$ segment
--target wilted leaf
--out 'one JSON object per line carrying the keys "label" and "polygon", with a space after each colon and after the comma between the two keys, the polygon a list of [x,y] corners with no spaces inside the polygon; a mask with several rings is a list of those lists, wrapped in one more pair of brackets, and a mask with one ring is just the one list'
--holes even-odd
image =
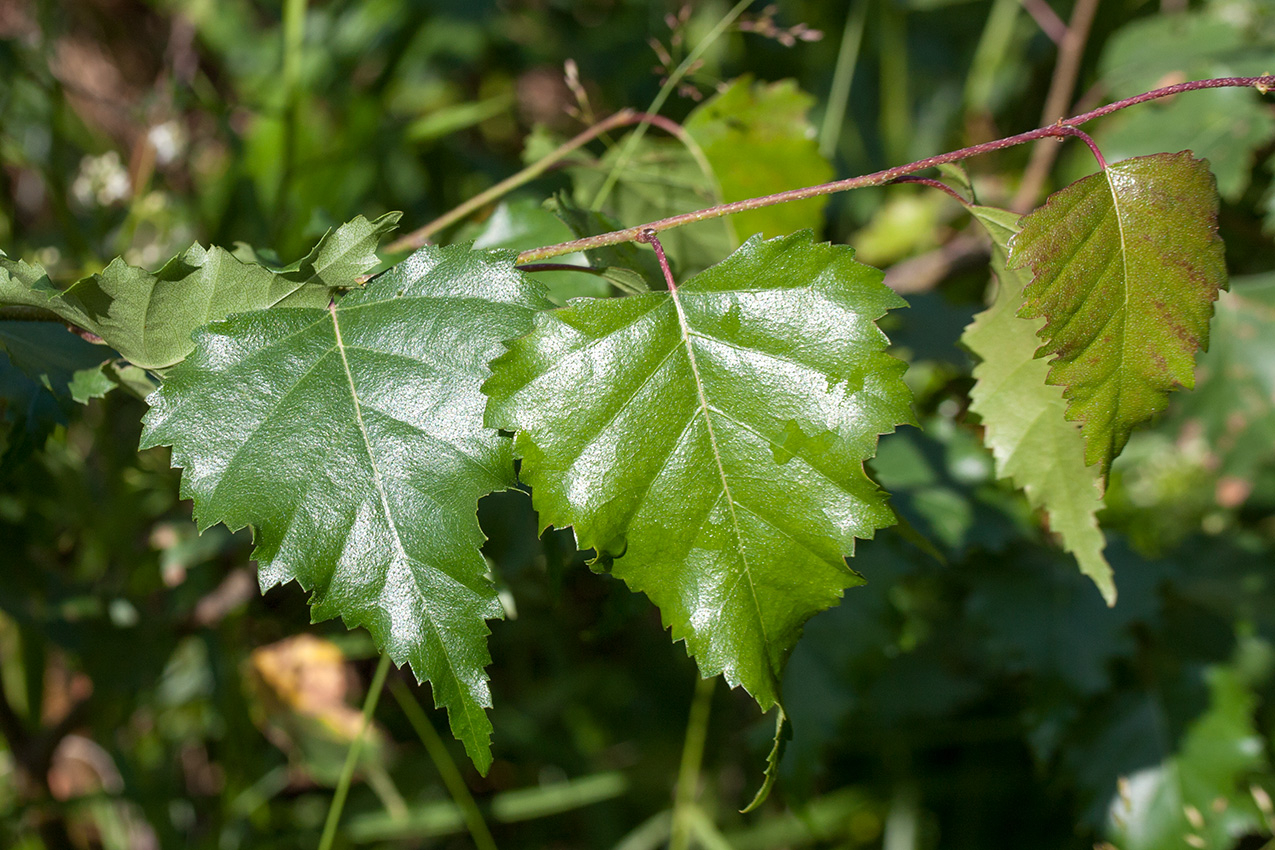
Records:
{"label": "wilted leaf", "polygon": [[512,266],[512,253],[477,253],[463,246],[424,249],[328,309],[272,310],[241,314],[198,331],[196,351],[172,372],[152,399],[142,444],[173,446],[173,464],[183,468],[182,495],[193,498],[200,528],[222,521],[232,529],[254,525],[263,588],[294,579],[312,592],[314,618],[341,617],[350,627],[364,625],[397,663],[408,661],[419,678],[431,681],[437,703],[448,707],[452,728],[481,771],[490,764],[485,619],[501,617],[501,608],[479,549],[483,539],[475,515],[478,498],[514,484],[510,442],[483,428],[481,384],[503,341],[527,331],[533,311],[548,305]]}
{"label": "wilted leaf", "polygon": [[723,673],[732,685],[743,685],[766,710],[778,700],[781,669],[806,620],[861,580],[843,562],[855,541],[894,521],[883,495],[865,474],[861,464],[875,452],[878,435],[913,420],[901,363],[885,355],[886,340],[873,321],[903,301],[881,284],[881,273],[853,261],[850,248],[814,243],[807,231],[767,242],[754,238],[727,259],[672,291],[583,303],[538,317],[534,330],[495,363],[487,385],[489,425],[519,432],[514,443],[544,526],[574,526],[580,545],[614,560],[612,573],[654,600],[675,638],[685,640],[705,676]]}
{"label": "wilted leaf", "polygon": [[1011,240],[1010,267],[1034,272],[1020,316],[1046,319],[1039,354],[1053,355],[1048,382],[1065,388],[1069,419],[1080,422],[1086,443],[1085,464],[1098,464],[1104,477],[1135,426],[1165,408],[1168,392],[1177,386],[1192,387],[1195,351],[1207,347],[1213,304],[1227,279],[1222,244],[1216,232],[1217,194],[1206,165],[1186,152],[1144,157],[1117,163],[1052,195],[1044,206],[1023,219],[1021,232]]}
{"label": "wilted leaf", "polygon": [[971,391],[971,410],[981,418],[985,429],[984,441],[996,458],[998,476],[1008,478],[1024,491],[1034,508],[1046,511],[1051,530],[1060,536],[1063,547],[1074,554],[1082,572],[1094,581],[1109,604],[1114,604],[1116,593],[1111,570],[1102,552],[1106,544],[1095,517],[1103,505],[1097,469],[1085,464],[1083,439],[1078,427],[1065,419],[1066,405],[1061,389],[1047,385],[1048,364],[1035,358],[1040,320],[1018,318],[1028,277],[1024,271],[1007,269],[1008,242],[1018,231],[1017,214],[985,207],[971,207],[971,211],[993,238],[993,267],[998,283],[996,301],[967,328],[961,342],[982,361],[974,370],[975,385]]}

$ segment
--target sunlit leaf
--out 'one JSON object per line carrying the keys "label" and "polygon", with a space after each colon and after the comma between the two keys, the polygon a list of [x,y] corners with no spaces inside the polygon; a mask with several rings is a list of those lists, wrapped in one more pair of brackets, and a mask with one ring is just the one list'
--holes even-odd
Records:
{"label": "sunlit leaf", "polygon": [[1065,387],[1069,419],[1080,422],[1086,443],[1085,464],[1098,464],[1104,477],[1135,426],[1164,409],[1170,389],[1193,386],[1194,354],[1207,346],[1213,303],[1227,282],[1222,243],[1216,232],[1217,194],[1206,164],[1185,153],[1148,156],[1117,163],[1052,195],[1045,205],[1023,219],[1021,232],[1011,240],[1010,268],[1033,270],[1033,280],[1025,292],[1024,318],[1046,318],[1039,354],[1052,356],[1049,383]]}
{"label": "sunlit leaf", "polygon": [[1058,535],[1064,548],[1074,554],[1081,570],[1094,581],[1110,605],[1117,596],[1110,567],[1102,553],[1106,544],[1095,517],[1102,504],[1097,468],[1085,465],[1083,439],[1078,427],[1065,419],[1066,405],[1061,388],[1046,384],[1049,365],[1034,357],[1041,321],[1017,317],[1029,277],[1024,271],[1006,269],[1008,242],[1018,230],[1018,215],[982,206],[970,209],[994,240],[992,264],[998,283],[994,305],[974,318],[961,340],[982,362],[974,369],[975,384],[970,393],[972,411],[980,417],[985,428],[984,441],[995,455],[998,476],[1008,478],[1024,491],[1033,507],[1046,511],[1050,529]]}
{"label": "sunlit leaf", "polygon": [[409,662],[419,678],[431,681],[437,703],[448,707],[452,728],[481,771],[490,764],[485,620],[501,616],[501,607],[479,548],[483,540],[475,514],[478,499],[514,484],[510,442],[482,426],[483,397],[478,389],[503,341],[527,331],[532,313],[548,305],[512,266],[512,254],[479,252],[453,246],[424,249],[331,307],[256,311],[211,324],[197,333],[195,352],[166,378],[146,418],[143,445],[173,445],[173,464],[183,468],[182,494],[194,499],[198,525],[254,526],[262,587],[295,580],[311,591],[314,618],[341,617],[350,627],[364,625],[397,663]]}
{"label": "sunlit leaf", "polygon": [[913,420],[901,363],[885,355],[886,340],[873,321],[904,302],[881,284],[881,273],[855,262],[848,247],[817,244],[804,232],[766,242],[755,237],[724,261],[670,291],[584,303],[539,316],[533,331],[496,362],[487,385],[489,424],[517,433],[515,444],[543,526],[574,526],[579,544],[613,560],[612,573],[654,600],[676,639],[684,640],[705,676],[722,673],[732,685],[743,685],[765,710],[779,700],[783,664],[809,616],[836,603],[844,588],[861,582],[843,561],[855,542],[894,521],[884,497],[861,467],[875,451],[878,436]]}
{"label": "sunlit leaf", "polygon": [[[704,153],[718,182],[724,203],[827,182],[833,178],[833,167],[819,152],[815,129],[806,116],[815,99],[799,89],[793,79],[772,83],[755,83],[745,75],[696,109],[687,119],[684,128]],[[766,239],[807,227],[820,232],[827,195],[805,201],[777,205],[729,217],[729,222],[739,241],[760,232]]]}

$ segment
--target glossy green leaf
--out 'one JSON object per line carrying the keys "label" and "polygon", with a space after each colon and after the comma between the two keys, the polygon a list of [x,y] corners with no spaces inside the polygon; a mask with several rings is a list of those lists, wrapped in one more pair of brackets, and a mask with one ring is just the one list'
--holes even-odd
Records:
{"label": "glossy green leaf", "polygon": [[985,428],[984,441],[995,456],[998,476],[1011,479],[1027,496],[1034,508],[1045,510],[1051,531],[1058,535],[1064,548],[1075,556],[1082,572],[1093,580],[1109,604],[1114,604],[1116,593],[1111,569],[1102,553],[1106,543],[1095,516],[1103,505],[1097,468],[1085,465],[1084,442],[1078,427],[1065,419],[1066,405],[1061,388],[1047,385],[1048,365],[1035,357],[1041,321],[1017,317],[1029,277],[1024,271],[1007,269],[1009,240],[1018,232],[1017,214],[977,205],[970,210],[993,238],[992,266],[998,282],[996,299],[989,309],[977,315],[962,337],[962,343],[982,361],[974,370],[975,384],[970,393],[972,411],[980,417]]}
{"label": "glossy green leaf", "polygon": [[584,303],[538,316],[533,331],[493,364],[487,422],[516,433],[515,448],[544,526],[574,526],[579,544],[613,561],[612,573],[655,601],[675,639],[684,640],[705,676],[722,673],[732,685],[743,685],[765,710],[779,700],[783,665],[807,618],[837,602],[844,588],[861,582],[843,561],[855,542],[894,521],[884,497],[861,467],[875,451],[878,436],[913,420],[901,363],[885,354],[886,340],[873,321],[903,301],[881,284],[881,273],[854,261],[851,248],[814,243],[809,231],[769,241],[753,238],[727,259],[671,291]]}
{"label": "glossy green leaf", "polygon": [[417,677],[431,681],[436,703],[448,707],[452,728],[481,771],[490,764],[485,619],[501,617],[501,608],[479,549],[483,539],[474,511],[481,496],[514,484],[510,441],[481,426],[484,398],[478,389],[503,341],[527,331],[533,312],[548,305],[512,266],[512,252],[475,252],[464,246],[424,249],[329,308],[256,311],[211,324],[196,334],[196,348],[151,398],[142,445],[173,445],[173,464],[183,468],[182,495],[193,498],[198,525],[254,526],[263,588],[294,579],[311,591],[314,618],[340,617],[351,627],[364,625],[397,663],[409,662]]}
{"label": "glossy green leaf", "polygon": [[[815,99],[799,89],[793,79],[772,83],[755,83],[745,75],[697,108],[685,121],[685,130],[701,149],[713,169],[724,202],[742,200],[802,186],[813,186],[833,179],[833,166],[819,153],[816,132],[807,115]],[[732,216],[728,221],[739,241],[758,233],[768,238],[807,228],[820,232],[827,195],[805,201],[778,205]]]}
{"label": "glossy green leaf", "polygon": [[1023,219],[1021,232],[1011,240],[1010,268],[1032,270],[1033,278],[1025,293],[1024,318],[1046,318],[1038,356],[1051,355],[1049,383],[1065,387],[1069,419],[1080,422],[1086,443],[1085,463],[1098,464],[1104,477],[1136,425],[1164,409],[1170,389],[1193,386],[1194,354],[1207,346],[1213,304],[1227,280],[1222,243],[1216,232],[1217,194],[1206,164],[1185,153],[1148,156],[1117,163],[1052,195],[1044,206]]}

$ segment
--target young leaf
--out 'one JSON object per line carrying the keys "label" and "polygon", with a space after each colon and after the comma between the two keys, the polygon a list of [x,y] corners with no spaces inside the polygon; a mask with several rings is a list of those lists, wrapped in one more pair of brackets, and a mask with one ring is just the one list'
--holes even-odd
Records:
{"label": "young leaf", "polygon": [[1075,556],[1082,572],[1094,581],[1108,604],[1114,604],[1116,594],[1111,568],[1102,553],[1106,543],[1095,517],[1103,505],[1097,470],[1084,462],[1084,441],[1078,427],[1065,420],[1066,404],[1061,389],[1046,384],[1048,364],[1034,357],[1041,322],[1017,317],[1029,277],[1024,271],[1007,269],[1008,242],[1018,231],[1017,214],[977,205],[970,210],[993,238],[993,269],[999,283],[994,305],[976,316],[962,337],[962,343],[982,361],[974,370],[975,385],[971,391],[971,410],[981,418],[985,429],[984,443],[993,451],[999,477],[1009,478],[1026,494],[1033,507],[1047,512],[1050,529],[1058,535],[1064,548]]}
{"label": "young leaf", "polygon": [[527,331],[533,312],[548,305],[512,266],[512,252],[477,252],[453,246],[424,249],[331,307],[257,311],[210,324],[196,334],[196,348],[150,399],[142,446],[173,445],[173,464],[184,468],[182,493],[193,498],[200,528],[222,521],[232,529],[254,525],[262,588],[294,579],[311,591],[314,618],[341,616],[350,627],[364,625],[396,663],[408,661],[419,679],[431,681],[436,703],[447,707],[453,731],[482,772],[491,762],[485,619],[501,617],[501,607],[479,548],[483,540],[475,514],[481,496],[514,485],[511,442],[482,427],[483,397],[478,389],[503,341]]}
{"label": "young leaf", "polygon": [[1219,290],[1227,284],[1222,242],[1216,233],[1217,193],[1206,164],[1184,152],[1143,157],[1117,163],[1052,195],[1045,205],[1023,219],[1021,232],[1011,240],[1010,269],[1031,268],[1034,280],[1027,288],[1022,317],[1048,319],[1039,335],[1045,340],[1037,355],[1052,355],[1049,383],[1065,387],[1069,419],[1080,422],[1086,442],[1085,464],[1099,464],[1103,477],[1127,441],[1133,427],[1166,407],[1168,391],[1179,385],[1191,388],[1196,349],[1207,348],[1209,322]]}
{"label": "young leaf", "polygon": [[886,340],[873,321],[904,301],[881,284],[881,273],[854,261],[849,247],[813,243],[809,231],[769,241],[754,238],[725,260],[672,291],[585,302],[537,317],[533,331],[493,364],[487,422],[518,433],[514,444],[543,525],[574,526],[580,545],[614,559],[612,573],[654,600],[676,639],[684,640],[705,676],[723,673],[730,684],[744,686],[765,711],[778,701],[783,664],[808,617],[836,603],[844,588],[862,582],[844,563],[855,541],[894,521],[884,496],[862,470],[880,435],[913,420],[901,363],[885,354]]}
{"label": "young leaf", "polygon": [[192,349],[191,333],[199,326],[234,313],[280,305],[291,307],[325,307],[334,288],[353,286],[355,277],[377,264],[375,250],[380,238],[395,226],[400,214],[390,213],[371,223],[360,217],[325,235],[305,259],[278,271],[243,262],[219,247],[205,249],[196,244],[154,273],[115,260],[104,271],[76,283],[52,303],[63,302],[88,318],[85,324],[68,314],[67,318],[103,338],[133,364],[150,369],[164,369],[182,360]]}

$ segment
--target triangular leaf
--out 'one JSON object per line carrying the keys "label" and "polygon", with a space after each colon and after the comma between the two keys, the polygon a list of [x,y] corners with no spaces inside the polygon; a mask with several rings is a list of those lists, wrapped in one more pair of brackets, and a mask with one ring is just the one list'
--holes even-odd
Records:
{"label": "triangular leaf", "polygon": [[878,436],[913,420],[901,363],[885,354],[886,340],[873,321],[904,302],[881,283],[881,273],[854,261],[851,248],[813,243],[809,231],[765,242],[755,237],[721,263],[675,289],[618,299],[583,301],[538,317],[533,331],[496,362],[487,385],[489,425],[519,432],[514,443],[543,525],[574,526],[580,545],[614,559],[612,573],[654,600],[675,638],[685,640],[705,676],[723,673],[731,685],[743,685],[766,710],[778,700],[781,669],[806,620],[861,580],[843,562],[855,541],[894,521],[884,497],[861,466],[875,451]]}
{"label": "triangular leaf", "polygon": [[1078,427],[1065,419],[1066,405],[1061,389],[1047,385],[1048,364],[1034,357],[1041,321],[1017,317],[1029,277],[1024,271],[1006,269],[1008,242],[1018,231],[1017,214],[977,205],[970,210],[993,238],[992,266],[999,283],[995,302],[989,309],[977,315],[962,337],[963,344],[982,361],[974,370],[975,385],[971,391],[971,410],[981,418],[985,429],[984,442],[993,452],[999,477],[1010,478],[1027,496],[1034,508],[1046,511],[1051,530],[1058,534],[1065,549],[1074,554],[1082,572],[1093,580],[1109,604],[1114,604],[1116,593],[1111,569],[1102,553],[1106,543],[1095,517],[1103,505],[1097,469],[1084,463],[1084,441]]}
{"label": "triangular leaf", "polygon": [[1207,347],[1209,322],[1219,290],[1227,284],[1222,242],[1216,233],[1217,193],[1206,163],[1184,152],[1136,158],[1115,164],[1052,195],[1044,206],[1023,219],[1021,232],[1011,241],[1010,268],[1030,268],[1035,276],[1027,289],[1023,318],[1047,318],[1038,355],[1052,355],[1049,383],[1065,387],[1069,419],[1080,422],[1086,441],[1086,464],[1098,464],[1104,477],[1135,426],[1165,408],[1168,392],[1176,386],[1192,387],[1195,351]]}
{"label": "triangular leaf", "polygon": [[218,246],[206,249],[196,244],[154,273],[115,260],[104,271],[76,283],[56,300],[72,306],[88,319],[68,318],[105,340],[135,365],[150,369],[164,369],[182,360],[192,349],[191,333],[202,324],[239,312],[279,305],[291,307],[325,307],[334,289],[354,286],[356,277],[377,264],[376,248],[380,238],[395,226],[400,214],[390,213],[372,222],[360,217],[325,235],[305,259],[279,271],[242,261]]}
{"label": "triangular leaf", "polygon": [[479,548],[484,539],[475,516],[478,499],[514,484],[511,442],[482,427],[483,397],[478,389],[503,341],[527,331],[533,312],[548,305],[512,266],[512,252],[474,252],[463,246],[424,249],[330,308],[258,311],[211,324],[196,334],[197,347],[151,398],[142,445],[173,445],[173,464],[184,468],[182,493],[193,498],[200,528],[222,521],[232,529],[254,525],[262,587],[295,579],[312,593],[315,620],[341,616],[350,627],[364,625],[397,663],[409,662],[418,677],[432,682],[436,703],[448,707],[452,728],[481,771],[490,764],[485,620],[501,617],[501,607]]}

